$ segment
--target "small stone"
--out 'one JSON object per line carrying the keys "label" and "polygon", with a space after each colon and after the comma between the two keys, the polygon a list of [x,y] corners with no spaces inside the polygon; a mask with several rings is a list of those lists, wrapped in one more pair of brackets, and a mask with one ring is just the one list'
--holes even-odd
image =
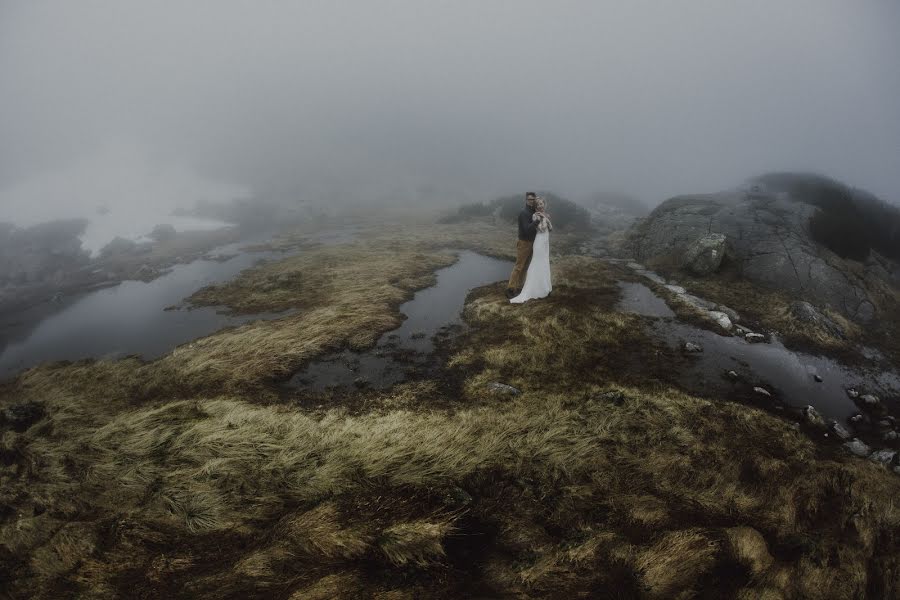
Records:
{"label": "small stone", "polygon": [[861,422],[864,418],[863,414],[857,413],[849,418],[849,421],[853,423],[857,423]]}
{"label": "small stone", "polygon": [[894,460],[898,452],[891,450],[882,450],[874,452],[869,456],[870,460],[884,464],[891,464]]}
{"label": "small stone", "polygon": [[733,323],[736,323],[740,321],[740,315],[734,310],[727,306],[719,304],[715,306],[715,310],[726,314]]}
{"label": "small stone", "polygon": [[703,347],[697,343],[691,342],[686,342],[683,347],[684,351],[689,352],[703,352]]}
{"label": "small stone", "polygon": [[446,492],[447,503],[459,505],[468,505],[472,503],[473,499],[471,495],[466,491],[458,486],[455,486]]}
{"label": "small stone", "polygon": [[626,266],[631,269],[634,270],[645,270],[644,266],[638,263],[634,262],[628,262]]}
{"label": "small stone", "polygon": [[891,426],[891,422],[885,419],[883,419],[877,422],[878,426],[884,428],[890,428]]}
{"label": "small stone", "polygon": [[814,374],[813,377],[814,381],[815,381],[819,383],[823,382],[823,378],[817,374]]}
{"label": "small stone", "polygon": [[753,391],[758,394],[770,397],[772,396],[771,392],[770,392],[764,388],[758,386],[753,388]]}
{"label": "small stone", "polygon": [[678,299],[700,310],[714,310],[716,305],[712,302],[688,293],[677,296]]}
{"label": "small stone", "polygon": [[825,422],[823,418],[813,406],[808,405],[801,410],[806,420],[810,425],[817,426],[824,426]]}
{"label": "small stone", "polygon": [[846,441],[852,438],[852,434],[846,427],[839,423],[835,421],[830,421],[829,426],[830,430],[839,438]]}
{"label": "small stone", "polygon": [[509,385],[497,382],[492,382],[487,385],[488,389],[493,392],[498,393],[513,395],[517,395],[522,392],[518,389]]}
{"label": "small stone", "polygon": [[618,406],[624,404],[626,397],[621,391],[617,390],[609,390],[599,394],[600,397]]}
{"label": "small stone", "polygon": [[766,338],[763,334],[755,333],[752,332],[745,334],[744,338],[747,342],[752,343],[757,343],[764,342]]}
{"label": "small stone", "polygon": [[900,436],[897,431],[893,430],[886,432],[883,436],[884,441],[888,442],[892,442],[897,440]]}
{"label": "small stone", "polygon": [[670,284],[665,286],[665,288],[674,293],[680,295],[686,294],[686,289],[681,286]]}
{"label": "small stone", "polygon": [[849,398],[854,399],[858,398],[859,396],[859,392],[853,388],[848,388],[846,392]]}
{"label": "small stone", "polygon": [[875,396],[871,394],[862,395],[859,399],[864,403],[869,406],[874,406],[880,403],[879,399]]}
{"label": "small stone", "polygon": [[896,466],[894,466],[893,469],[892,469],[895,474],[900,475],[900,465]]}
{"label": "small stone", "polygon": [[738,379],[739,377],[738,373],[734,370],[730,370],[726,372],[727,376],[732,379]]}
{"label": "small stone", "polygon": [[868,456],[871,452],[870,447],[856,437],[852,441],[846,442],[843,445],[848,451],[857,456],[862,457]]}
{"label": "small stone", "polygon": [[721,327],[726,330],[731,330],[733,325],[729,317],[725,313],[718,311],[708,311],[707,315],[713,320]]}

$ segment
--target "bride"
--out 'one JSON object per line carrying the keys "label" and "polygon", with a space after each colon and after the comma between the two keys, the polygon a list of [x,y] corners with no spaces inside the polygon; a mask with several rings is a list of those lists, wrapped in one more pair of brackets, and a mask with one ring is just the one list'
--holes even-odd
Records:
{"label": "bride", "polygon": [[532,219],[537,222],[537,234],[534,241],[531,260],[527,270],[525,283],[520,293],[511,299],[510,303],[523,303],[528,300],[546,297],[552,291],[549,255],[549,233],[553,228],[546,210],[546,202],[544,198],[540,197],[535,200],[535,212]]}

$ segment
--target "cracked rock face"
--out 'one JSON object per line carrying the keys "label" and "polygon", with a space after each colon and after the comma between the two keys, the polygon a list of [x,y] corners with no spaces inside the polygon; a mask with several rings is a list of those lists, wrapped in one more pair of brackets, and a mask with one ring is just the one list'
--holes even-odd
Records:
{"label": "cracked rock face", "polygon": [[[827,306],[854,319],[865,322],[874,319],[881,298],[875,280],[886,281],[875,267],[841,258],[812,239],[809,229],[810,218],[819,208],[791,199],[785,193],[731,191],[716,194],[677,197],[664,202],[633,230],[632,249],[638,259],[649,264],[674,262],[696,271],[690,262],[678,263],[679,257],[692,258],[696,249],[716,247],[716,240],[720,240],[729,260],[743,277],[753,282],[784,291],[821,306]],[[700,261],[700,271],[713,267],[711,261]],[[712,259],[712,251],[705,256]]]}

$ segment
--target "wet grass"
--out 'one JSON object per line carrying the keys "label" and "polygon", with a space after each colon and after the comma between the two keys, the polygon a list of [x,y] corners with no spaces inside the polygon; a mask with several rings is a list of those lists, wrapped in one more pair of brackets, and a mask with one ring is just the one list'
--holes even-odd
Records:
{"label": "wet grass", "polygon": [[[0,407],[27,400],[42,404],[44,416],[23,433],[4,428],[0,437],[0,578],[9,597],[324,598],[498,597],[793,598],[892,597],[900,590],[900,514],[895,507],[900,481],[883,467],[818,446],[782,419],[742,404],[695,398],[665,383],[657,348],[643,336],[640,317],[615,313],[617,272],[605,262],[564,255],[554,260],[554,291],[548,299],[511,307],[498,284],[474,291],[466,304],[469,332],[444,348],[455,385],[425,378],[384,392],[348,391],[346,400],[312,408],[284,401],[267,383],[329,347],[371,344],[377,334],[398,324],[398,304],[451,258],[437,251],[440,242],[512,251],[507,232],[438,228],[404,238],[372,236],[353,246],[326,248],[251,272],[205,298],[238,309],[293,305],[298,313],[280,321],[255,323],[201,340],[159,361],[88,362],[40,367],[0,387]],[[520,395],[497,394],[486,386],[494,380],[517,386]],[[275,288],[257,288],[274,275]]]}

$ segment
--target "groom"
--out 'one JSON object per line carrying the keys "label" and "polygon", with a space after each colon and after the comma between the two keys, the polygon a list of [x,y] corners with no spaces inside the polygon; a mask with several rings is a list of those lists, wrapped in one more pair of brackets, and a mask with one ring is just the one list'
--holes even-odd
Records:
{"label": "groom", "polygon": [[531,258],[533,245],[537,232],[537,225],[532,218],[535,212],[536,193],[527,191],[525,198],[525,206],[518,216],[518,228],[517,259],[509,280],[506,292],[507,298],[512,298],[519,294],[523,286],[523,281]]}

